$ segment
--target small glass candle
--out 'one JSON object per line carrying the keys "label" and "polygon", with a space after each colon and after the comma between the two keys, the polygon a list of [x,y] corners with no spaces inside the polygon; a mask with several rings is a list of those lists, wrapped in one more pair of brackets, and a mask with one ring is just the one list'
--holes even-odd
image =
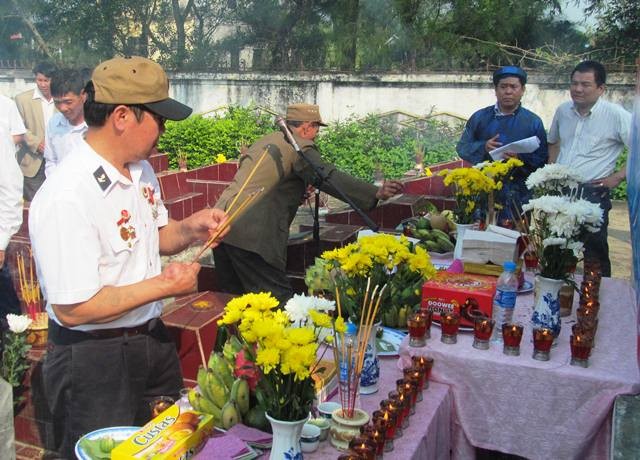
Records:
{"label": "small glass candle", "polygon": [[415,413],[415,407],[417,400],[417,388],[416,384],[411,381],[407,380],[405,378],[396,380],[396,390],[399,392],[404,392],[409,399],[410,411],[411,415]]}
{"label": "small glass candle", "polygon": [[396,430],[395,437],[397,438],[402,436],[403,432],[402,428],[404,420],[404,413],[401,406],[393,400],[389,399],[383,399],[379,405],[381,410],[386,410],[395,416],[396,422]]}
{"label": "small glass candle", "polygon": [[170,407],[175,403],[174,399],[168,396],[159,396],[150,401],[149,405],[151,414],[151,419],[155,418]]}
{"label": "small glass candle", "polygon": [[376,454],[379,458],[383,455],[385,442],[385,438],[384,433],[376,428],[373,424],[374,423],[370,423],[361,427],[360,431],[362,435],[368,438],[375,443],[376,447]]}
{"label": "small glass candle", "polygon": [[424,370],[425,377],[424,384],[424,388],[429,388],[429,381],[432,368],[435,360],[431,357],[421,355],[417,355],[412,357],[412,362],[413,366],[417,367]]}
{"label": "small glass candle", "polygon": [[548,361],[550,357],[550,350],[554,339],[552,330],[547,328],[538,328],[533,330],[533,340],[534,344],[533,359],[544,361]]}
{"label": "small glass candle", "polygon": [[367,437],[363,436],[355,436],[349,443],[349,450],[362,456],[364,460],[375,460],[377,447],[375,443]]}
{"label": "small glass candle", "polygon": [[422,393],[424,381],[424,374],[417,368],[412,366],[403,369],[404,379],[413,383],[416,387],[416,402],[422,401]]}
{"label": "small glass candle", "polygon": [[476,318],[474,322],[474,341],[472,346],[477,349],[482,350],[489,350],[489,341],[491,337],[495,323],[495,321],[491,319],[485,318]]}
{"label": "small glass candle", "polygon": [[580,366],[585,368],[588,367],[588,361],[592,347],[592,340],[588,336],[580,334],[575,334],[570,337],[571,359],[570,365]]}
{"label": "small glass candle", "polygon": [[426,322],[424,317],[418,313],[410,315],[407,321],[408,330],[410,338],[409,342],[409,346],[414,347],[424,347],[426,344]]}
{"label": "small glass candle", "polygon": [[431,335],[430,331],[432,322],[432,312],[429,310],[424,309],[420,309],[418,312],[425,320],[425,338],[430,340],[431,336]]}
{"label": "small glass candle", "polygon": [[406,428],[409,424],[409,418],[411,414],[410,409],[410,398],[404,393],[396,391],[390,391],[388,394],[388,398],[396,403],[400,407],[402,414],[403,422],[401,427]]}
{"label": "small glass candle", "polygon": [[518,323],[503,323],[502,327],[503,341],[504,343],[503,352],[505,355],[516,356],[520,356],[520,345],[523,334],[524,328],[522,324]]}
{"label": "small glass candle", "polygon": [[535,253],[528,251],[524,253],[524,261],[525,267],[527,272],[536,272],[538,268],[538,262],[539,262],[538,258]]}
{"label": "small glass candle", "polygon": [[354,452],[349,452],[344,454],[343,454],[338,457],[338,460],[364,460],[364,457]]}
{"label": "small glass candle", "polygon": [[558,299],[560,306],[560,316],[563,317],[569,316],[571,315],[574,297],[574,289],[572,285],[568,284],[564,284],[559,290]]}
{"label": "small glass candle", "polygon": [[393,450],[394,446],[395,429],[396,421],[391,414],[387,411],[376,410],[372,414],[372,419],[375,427],[380,431],[384,433],[385,437],[385,446],[384,451],[388,452]]}
{"label": "small glass candle", "polygon": [[457,336],[459,327],[460,315],[454,312],[449,313],[443,313],[441,316],[441,342],[448,344],[453,344],[457,343]]}

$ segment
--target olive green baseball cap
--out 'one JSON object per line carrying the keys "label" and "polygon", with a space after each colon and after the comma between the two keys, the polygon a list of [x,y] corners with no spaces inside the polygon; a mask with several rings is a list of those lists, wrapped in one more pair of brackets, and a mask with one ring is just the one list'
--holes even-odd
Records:
{"label": "olive green baseball cap", "polygon": [[117,57],[100,63],[93,71],[92,80],[95,91],[95,102],[110,104],[141,105],[153,112],[165,118],[172,120],[181,120],[186,118],[193,112],[191,108],[169,97],[169,82],[166,74],[160,65],[146,58],[135,56],[128,57]]}
{"label": "olive green baseball cap", "polygon": [[299,103],[297,104],[288,105],[286,113],[286,120],[291,121],[301,121],[316,122],[322,126],[327,126],[322,120],[320,115],[319,106],[305,103]]}

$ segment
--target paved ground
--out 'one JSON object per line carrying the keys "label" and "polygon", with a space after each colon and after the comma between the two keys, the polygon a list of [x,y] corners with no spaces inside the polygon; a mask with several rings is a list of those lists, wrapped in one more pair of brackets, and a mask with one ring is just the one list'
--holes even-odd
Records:
{"label": "paved ground", "polygon": [[609,236],[610,258],[612,266],[612,277],[621,278],[630,280],[631,274],[631,260],[632,256],[628,209],[626,202],[618,201],[614,201],[612,210],[610,212]]}

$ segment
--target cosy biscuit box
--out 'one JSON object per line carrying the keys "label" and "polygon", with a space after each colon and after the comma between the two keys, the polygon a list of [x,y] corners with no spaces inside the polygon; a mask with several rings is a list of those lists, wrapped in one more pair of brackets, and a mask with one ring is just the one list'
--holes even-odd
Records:
{"label": "cosy biscuit box", "polygon": [[111,451],[111,460],[149,459],[158,460],[180,459],[184,460],[189,459],[201,449],[211,435],[214,427],[212,415],[204,414],[190,410],[185,410],[174,404],[140,429],[125,441]]}
{"label": "cosy biscuit box", "polygon": [[474,317],[482,315],[491,317],[493,299],[495,294],[497,278],[492,276],[462,273],[438,272],[435,277],[423,284],[421,308],[432,311],[434,321],[439,321],[441,313],[456,312],[461,316],[460,326],[473,326]]}

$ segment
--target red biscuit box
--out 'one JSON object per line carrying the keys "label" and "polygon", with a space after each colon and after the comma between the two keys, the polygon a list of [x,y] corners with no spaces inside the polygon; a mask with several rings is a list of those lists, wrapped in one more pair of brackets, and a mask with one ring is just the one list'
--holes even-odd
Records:
{"label": "red biscuit box", "polygon": [[[434,320],[439,321],[441,313],[456,311],[461,317],[460,326],[473,326],[473,316],[481,314],[491,317],[493,299],[495,294],[497,278],[492,276],[462,273],[462,274],[439,272],[432,280],[425,282],[423,286],[421,308],[432,311]],[[475,299],[476,302],[467,302],[468,299]]]}

